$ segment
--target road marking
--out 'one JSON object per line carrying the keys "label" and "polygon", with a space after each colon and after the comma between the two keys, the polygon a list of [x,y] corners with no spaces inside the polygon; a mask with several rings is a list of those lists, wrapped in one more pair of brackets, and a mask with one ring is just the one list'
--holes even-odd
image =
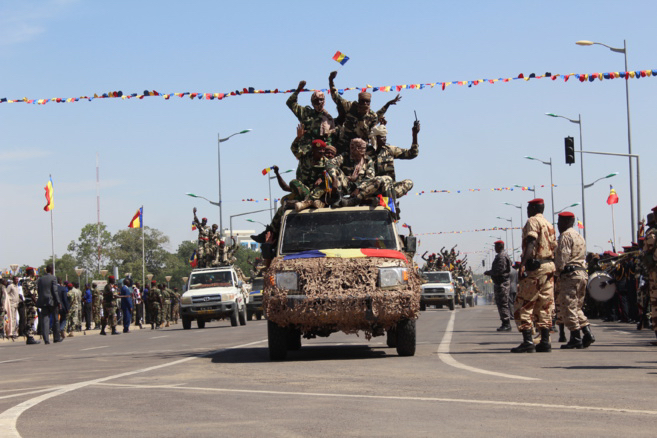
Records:
{"label": "road marking", "polygon": [[224,351],[241,348],[265,342],[267,342],[267,339],[240,345],[214,350],[205,354],[190,357],[163,364],[140,369],[111,376],[80,382],[74,384],[66,385],[56,388],[51,392],[25,401],[0,413],[0,430],[6,431],[6,437],[12,437],[21,438],[16,426],[18,419],[22,413],[44,401],[57,396],[95,384],[102,383],[106,381],[134,375],[156,370],[167,367],[184,363],[198,358],[205,357],[220,353]]}
{"label": "road marking", "polygon": [[150,389],[172,389],[186,391],[199,391],[233,393],[243,393],[250,394],[300,396],[335,398],[368,399],[391,400],[419,401],[476,404],[487,405],[509,406],[533,408],[544,408],[564,410],[593,411],[628,414],[626,413],[639,414],[644,414],[657,416],[657,411],[616,408],[592,406],[568,405],[538,403],[516,402],[492,400],[461,399],[449,398],[427,397],[399,396],[371,395],[331,393],[316,393],[294,392],[262,390],[233,389],[225,388],[190,387],[149,385],[115,384],[101,384],[104,386],[119,388]]}
{"label": "road marking", "polygon": [[26,357],[28,358],[17,359],[2,361],[1,360],[0,364],[6,363],[10,363],[22,361],[32,358],[30,357]]}
{"label": "road marking", "polygon": [[0,396],[0,400],[5,399],[27,395],[39,393],[50,391],[54,391],[60,387],[52,387],[50,388],[37,390],[26,392],[13,394],[4,396]]}
{"label": "road marking", "polygon": [[79,350],[82,351],[87,351],[97,349],[107,348],[110,346],[100,346],[96,347],[93,347]]}
{"label": "road marking", "polygon": [[155,339],[168,337],[168,335],[162,335],[164,336],[160,336],[149,338],[151,339]]}
{"label": "road marking", "polygon": [[451,342],[454,325],[455,316],[456,312],[452,312],[442,340],[437,351],[439,358],[446,364],[461,369],[477,373],[512,379],[523,380],[542,380],[540,379],[514,375],[490,371],[469,366],[461,363],[454,359],[449,353],[449,347]]}

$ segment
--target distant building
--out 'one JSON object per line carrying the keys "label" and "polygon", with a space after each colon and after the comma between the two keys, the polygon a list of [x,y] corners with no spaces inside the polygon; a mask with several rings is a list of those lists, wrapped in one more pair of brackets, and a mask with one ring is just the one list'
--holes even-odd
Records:
{"label": "distant building", "polygon": [[[233,236],[241,246],[245,247],[254,251],[258,251],[259,247],[258,243],[255,242],[249,237],[253,234],[255,234],[255,230],[237,230],[233,229]],[[232,241],[230,241],[230,229],[224,229],[222,234],[227,244],[232,244]]]}

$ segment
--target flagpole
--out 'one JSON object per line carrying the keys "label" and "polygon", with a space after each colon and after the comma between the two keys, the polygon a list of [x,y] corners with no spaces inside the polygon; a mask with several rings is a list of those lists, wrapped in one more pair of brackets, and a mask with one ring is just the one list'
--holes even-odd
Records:
{"label": "flagpole", "polygon": [[143,204],[141,207],[141,217],[142,239],[142,287],[145,287],[145,243],[144,232],[143,211]]}
{"label": "flagpole", "polygon": [[[55,267],[56,263],[55,261],[54,240],[54,223],[53,212],[53,208],[50,209],[51,217],[51,245],[52,257],[53,271],[53,275],[56,276],[56,272]],[[49,174],[49,178],[51,182],[52,179],[51,174]]]}
{"label": "flagpole", "polygon": [[611,204],[612,214],[612,224],[613,238],[612,249],[613,247],[615,252],[615,246],[616,238],[615,229],[614,210],[614,204]]}

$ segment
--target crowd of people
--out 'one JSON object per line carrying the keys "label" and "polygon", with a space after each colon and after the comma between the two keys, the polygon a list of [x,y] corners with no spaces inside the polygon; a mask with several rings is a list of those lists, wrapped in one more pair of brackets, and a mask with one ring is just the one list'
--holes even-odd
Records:
{"label": "crowd of people", "polygon": [[46,274],[38,277],[34,268],[27,267],[25,277],[13,276],[10,283],[5,279],[0,280],[0,319],[3,323],[0,328],[0,338],[15,340],[20,337],[25,337],[27,344],[39,344],[38,335],[48,345],[52,333],[54,342],[60,342],[67,337],[72,337],[80,333],[87,335],[87,331],[99,330],[101,335],[107,335],[106,328],[111,329],[111,335],[118,335],[117,325],[123,327],[122,333],[130,333],[130,326],[142,328],[149,325],[155,330],[178,323],[180,316],[180,301],[181,295],[176,288],[171,289],[164,284],[152,280],[150,286],[142,287],[139,282],[133,283],[132,279],[126,277],[119,286],[114,276],[110,276],[102,289],[94,282],[84,285],[81,289],[78,283],[65,281],[53,275],[52,265],[47,265]]}

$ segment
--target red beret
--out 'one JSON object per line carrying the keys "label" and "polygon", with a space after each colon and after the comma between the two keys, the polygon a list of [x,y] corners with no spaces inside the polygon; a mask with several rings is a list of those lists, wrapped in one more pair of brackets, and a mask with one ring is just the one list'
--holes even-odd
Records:
{"label": "red beret", "polygon": [[116,278],[112,275],[111,275],[107,278],[110,280],[114,280]]}
{"label": "red beret", "polygon": [[569,218],[573,218],[575,217],[574,213],[566,211],[565,211],[558,214],[559,217]]}
{"label": "red beret", "polygon": [[627,251],[628,250],[632,248],[631,244],[630,246],[622,246],[623,249]]}
{"label": "red beret", "polygon": [[151,285],[155,285],[156,283],[156,282],[154,279],[152,282],[151,280]]}
{"label": "red beret", "polygon": [[326,148],[326,144],[323,140],[317,139],[312,141],[312,145],[319,148]]}
{"label": "red beret", "polygon": [[504,245],[504,241],[500,240],[496,241],[493,243],[497,245],[498,244]]}
{"label": "red beret", "polygon": [[530,201],[527,203],[537,205],[542,205],[544,204],[544,200],[541,198],[536,198]]}
{"label": "red beret", "polygon": [[204,217],[202,218],[202,222],[203,220],[206,221],[208,220],[206,219],[208,218]]}

